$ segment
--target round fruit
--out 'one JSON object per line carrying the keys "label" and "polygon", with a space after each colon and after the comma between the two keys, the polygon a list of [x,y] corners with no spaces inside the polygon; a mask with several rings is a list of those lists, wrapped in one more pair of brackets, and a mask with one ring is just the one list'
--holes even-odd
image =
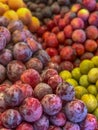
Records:
{"label": "round fruit", "polygon": [[96,96],[97,94],[97,89],[95,85],[89,85],[87,89],[88,90],[88,94],[89,93]]}
{"label": "round fruit", "polygon": [[94,64],[95,67],[98,67],[98,56],[94,56],[91,60]]}
{"label": "round fruit", "polygon": [[83,95],[88,93],[87,89],[85,87],[81,86],[76,86],[75,89],[75,94],[76,98],[81,99],[81,98]]}
{"label": "round fruit", "polygon": [[71,74],[69,71],[65,70],[63,72],[62,70],[59,74],[65,81],[73,76]]}
{"label": "round fruit", "polygon": [[79,84],[82,86],[86,87],[87,88],[90,83],[89,83],[88,79],[88,75],[82,75],[79,80]]}
{"label": "round fruit", "polygon": [[74,87],[78,85],[78,83],[75,79],[71,78],[70,78],[65,81],[69,83]]}
{"label": "round fruit", "polygon": [[78,81],[79,81],[79,80],[81,76],[80,68],[78,67],[77,67],[73,69],[71,73],[73,78]]}
{"label": "round fruit", "polygon": [[92,83],[96,83],[96,82],[98,79],[98,68],[92,68],[88,73],[88,81]]}
{"label": "round fruit", "polygon": [[97,104],[97,100],[95,96],[91,94],[84,94],[81,98],[82,101],[86,104],[88,111],[89,112],[93,112],[97,106],[98,102]]}
{"label": "round fruit", "polygon": [[87,59],[83,61],[80,63],[80,72],[83,74],[87,74],[91,68],[95,67],[94,66],[93,62]]}

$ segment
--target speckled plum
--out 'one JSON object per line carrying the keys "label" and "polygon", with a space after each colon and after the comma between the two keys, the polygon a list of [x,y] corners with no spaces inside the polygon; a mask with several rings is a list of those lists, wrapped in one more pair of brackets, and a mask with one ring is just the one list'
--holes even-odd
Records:
{"label": "speckled plum", "polygon": [[43,71],[41,75],[42,79],[42,81],[46,82],[47,83],[50,77],[51,77],[58,74],[58,72],[54,69],[50,69],[52,68],[48,69],[47,69]]}
{"label": "speckled plum", "polygon": [[87,113],[87,109],[84,103],[82,102],[84,101],[78,100],[74,100],[72,101],[71,101],[66,104],[64,110],[65,108],[64,112],[65,111],[66,116],[69,120],[70,121],[74,122],[72,123],[77,123],[83,121],[86,117]]}
{"label": "speckled plum", "polygon": [[53,93],[52,88],[47,84],[42,82],[38,84],[34,89],[34,96],[40,100],[46,95],[48,94],[52,94]]}
{"label": "speckled plum", "polygon": [[60,112],[55,115],[49,117],[51,118],[49,118],[51,123],[56,126],[64,126],[64,125],[66,122],[66,117],[64,113],[62,112]]}
{"label": "speckled plum", "polygon": [[33,58],[31,58],[31,59],[27,61],[25,65],[26,65],[27,69],[31,69],[30,68],[37,70],[39,73],[42,72],[43,66],[42,62],[37,58],[35,57]]}
{"label": "speckled plum", "polygon": [[13,58],[12,51],[8,49],[3,49],[0,53],[0,63],[5,66],[11,61],[12,61]]}
{"label": "speckled plum", "polygon": [[65,101],[69,101],[73,100],[75,96],[75,92],[74,87],[70,84],[66,82],[63,82],[61,83],[57,86],[56,93],[61,99]]}
{"label": "speckled plum", "polygon": [[22,74],[26,69],[25,65],[20,61],[16,60],[12,60],[7,66],[7,75],[10,81],[14,82],[20,79],[21,74]]}
{"label": "speckled plum", "polygon": [[14,45],[13,49],[13,53],[14,59],[19,60],[23,62],[24,62],[28,61],[31,57],[33,53],[29,47],[25,42],[18,42],[18,43]]}
{"label": "speckled plum", "polygon": [[97,121],[96,117],[92,114],[88,113],[85,119],[81,122],[80,121],[80,126],[81,130],[95,130],[97,127]]}
{"label": "speckled plum", "polygon": [[38,99],[30,97],[29,97],[24,100],[19,108],[20,113],[25,121],[30,122],[34,122],[38,120],[42,115],[42,106]]}
{"label": "speckled plum", "polygon": [[8,89],[6,91],[5,97],[5,101],[7,105],[8,106],[12,107],[19,106],[22,101],[23,101],[24,97],[24,95],[22,91],[19,87],[19,86],[15,84],[13,85]]}
{"label": "speckled plum", "polygon": [[25,70],[21,76],[21,81],[24,83],[26,83],[30,85],[34,88],[39,82],[40,84],[41,78],[41,77],[39,73],[37,73],[39,72],[33,69],[28,69],[26,70]]}
{"label": "speckled plum", "polygon": [[61,110],[62,106],[62,102],[60,98],[58,98],[60,97],[54,94],[48,94],[44,96],[41,102],[43,107],[43,110],[46,114],[51,115],[55,115],[56,114]]}

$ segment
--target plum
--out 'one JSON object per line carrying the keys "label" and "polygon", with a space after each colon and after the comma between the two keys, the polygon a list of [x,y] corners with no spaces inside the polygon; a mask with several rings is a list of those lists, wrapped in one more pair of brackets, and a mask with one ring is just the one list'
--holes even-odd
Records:
{"label": "plum", "polygon": [[64,113],[62,112],[60,112],[55,115],[49,117],[51,118],[49,118],[51,123],[56,126],[64,126],[65,123],[66,125],[66,117]]}
{"label": "plum", "polygon": [[91,25],[87,27],[86,30],[86,35],[88,39],[93,39],[94,40],[98,38],[98,30],[96,26],[92,25]]}
{"label": "plum", "polygon": [[[21,83],[20,85],[19,83],[19,88],[22,90],[24,98],[30,97],[34,95],[34,92],[32,86],[28,84]],[[16,82],[16,84],[17,84],[17,83]]]}
{"label": "plum", "polygon": [[5,37],[7,45],[10,41],[11,39],[11,33],[10,32],[6,27],[0,26],[0,35],[6,36]]}
{"label": "plum", "polygon": [[88,113],[85,119],[81,122],[80,121],[80,126],[81,130],[95,130],[97,127],[97,120],[95,116],[91,114]]}
{"label": "plum", "polygon": [[35,124],[33,124],[34,130],[48,130],[49,126],[49,120],[47,116],[43,115],[42,115],[40,119],[33,123]]}
{"label": "plum", "polygon": [[20,61],[16,60],[13,60],[10,62],[9,63],[7,66],[7,75],[10,81],[14,82],[20,79],[21,74],[26,70],[26,68],[24,64]]}
{"label": "plum", "polygon": [[87,114],[87,109],[84,103],[83,102],[83,101],[76,99],[72,101],[71,101],[66,104],[65,103],[64,111],[66,115],[66,116],[68,119],[70,121],[74,123],[77,123],[82,121],[86,118]]}
{"label": "plum", "polygon": [[57,90],[56,89],[58,85],[58,84],[63,82],[62,78],[58,75],[53,75],[55,76],[50,77],[48,81],[48,83],[52,88],[53,90]]}
{"label": "plum", "polygon": [[34,55],[34,57],[38,58],[43,64],[43,67],[44,65],[45,67],[50,60],[50,56],[46,53],[47,52],[41,49],[37,51]]}
{"label": "plum", "polygon": [[62,106],[62,102],[60,98],[58,98],[60,97],[54,94],[48,94],[46,95],[42,98],[41,103],[43,107],[43,110],[46,114],[51,115],[55,115],[56,114],[61,110]]}
{"label": "plum", "polygon": [[0,26],[2,26],[7,27],[7,26],[9,23],[9,19],[3,16],[0,16]]}
{"label": "plum", "polygon": [[71,25],[73,29],[83,29],[84,27],[84,21],[80,18],[75,18],[71,21]]}
{"label": "plum", "polygon": [[0,53],[0,63],[5,66],[11,61],[12,61],[13,58],[12,51],[8,49],[3,49]]}
{"label": "plum", "polygon": [[60,71],[59,66],[57,63],[49,62],[48,61],[47,67],[46,65],[45,69],[55,69],[58,73]]}
{"label": "plum", "polygon": [[10,21],[10,22],[7,27],[10,32],[12,33],[16,30],[22,30],[24,26],[22,22],[23,21],[17,20],[14,20]]}
{"label": "plum", "polygon": [[33,53],[31,49],[29,47],[25,42],[18,42],[18,43],[14,45],[13,50],[13,55],[16,60],[21,60],[19,61],[25,62],[30,59]]}
{"label": "plum", "polygon": [[19,87],[19,86],[15,84],[13,85],[8,89],[7,88],[6,93],[4,98],[5,98],[6,105],[12,107],[19,106],[20,104],[24,99],[24,95],[22,91]]}
{"label": "plum", "polygon": [[45,42],[48,48],[49,47],[58,47],[58,41],[56,35],[57,34],[51,33],[50,34],[47,38],[46,36]]}
{"label": "plum", "polygon": [[25,66],[26,64],[27,69],[31,69],[30,68],[37,70],[40,74],[42,72],[43,66],[42,62],[37,58],[35,56],[34,58],[30,58],[26,63]]}
{"label": "plum", "polygon": [[33,38],[27,38],[26,40],[27,44],[32,51],[34,53],[38,51],[40,49],[42,49],[41,45]]}
{"label": "plum", "polygon": [[59,69],[60,67],[60,71],[66,70],[71,71],[72,70],[74,66],[73,66],[72,62],[68,61],[62,61],[60,64]]}
{"label": "plum", "polygon": [[22,119],[21,115],[20,114],[17,110],[11,109],[9,109],[5,111],[1,114],[1,121],[4,127],[9,128],[15,128],[21,123]]}
{"label": "plum", "polygon": [[96,0],[91,0],[93,1],[89,0],[83,0],[82,2],[84,3],[82,3],[84,7],[88,9],[89,11],[93,11],[95,8],[96,4]]}
{"label": "plum", "polygon": [[74,87],[70,84],[66,82],[63,82],[59,84],[56,89],[56,93],[61,99],[65,101],[69,101],[73,100],[75,96],[75,92]]}
{"label": "plum", "polygon": [[74,61],[76,57],[76,53],[75,49],[70,46],[66,46],[63,48],[62,49],[60,52],[60,55],[62,60],[73,61]]}
{"label": "plum", "polygon": [[18,42],[26,42],[26,35],[24,31],[22,30],[15,30],[12,34],[12,41],[14,44]]}
{"label": "plum", "polygon": [[97,48],[98,45],[97,44],[95,40],[91,40],[90,39],[86,40],[86,41],[84,45],[86,51],[90,52],[94,52]]}
{"label": "plum", "polygon": [[49,79],[50,78],[52,78],[50,77],[58,74],[58,72],[54,69],[47,69],[43,71],[41,75],[42,78],[42,82],[43,81],[47,83]]}
{"label": "plum", "polygon": [[64,33],[66,38],[71,38],[73,29],[72,25],[68,24],[70,25],[65,26],[64,29]]}
{"label": "plum", "polygon": [[41,77],[39,73],[37,73],[39,72],[34,69],[28,69],[24,71],[21,75],[21,81],[24,83],[26,83],[30,85],[34,88],[37,84],[41,82]]}
{"label": "plum", "polygon": [[52,89],[48,84],[44,83],[40,82],[42,83],[40,83],[37,85],[36,86],[34,89],[34,96],[40,100],[46,95],[48,94],[52,94],[52,92],[53,94]]}
{"label": "plum", "polygon": [[88,21],[90,25],[93,25],[98,27],[98,11],[95,11],[91,13],[89,17]]}
{"label": "plum", "polygon": [[[84,30],[80,29],[77,29],[73,31],[72,36],[72,40],[75,42],[81,43],[85,42],[86,38],[86,34]],[[78,37],[77,38],[77,36],[78,36]]]}
{"label": "plum", "polygon": [[28,122],[34,122],[38,120],[38,118],[39,120],[42,115],[42,106],[38,99],[31,97],[29,97],[24,100],[19,108],[19,111],[22,116],[23,119]]}

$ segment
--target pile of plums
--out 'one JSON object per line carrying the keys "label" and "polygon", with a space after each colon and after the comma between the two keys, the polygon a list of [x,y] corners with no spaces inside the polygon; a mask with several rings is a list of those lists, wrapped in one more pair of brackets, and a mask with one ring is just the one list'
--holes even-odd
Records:
{"label": "pile of plums", "polygon": [[70,71],[75,67],[79,66],[80,62],[85,59],[91,59],[94,55],[98,55],[98,2],[97,4],[96,0],[83,0],[81,4],[79,3],[73,4],[69,11],[62,16],[61,14],[56,15],[53,19],[48,21],[45,25],[41,26],[37,32],[37,37],[39,37],[39,41],[43,43],[42,44],[43,47],[47,52],[51,58],[51,62],[58,64],[60,66],[60,70],[64,70],[65,69]]}
{"label": "pile of plums", "polygon": [[70,6],[74,3],[80,3],[83,1],[79,0],[47,0],[49,1],[45,0],[24,0],[24,1],[27,5],[27,9],[28,7],[31,11],[33,16],[35,16],[39,18],[42,24],[46,23],[48,21],[56,15],[60,13],[62,15],[68,11]]}
{"label": "pile of plums", "polygon": [[97,127],[97,120],[95,116],[91,114],[87,113],[87,109],[86,106],[81,100],[75,99],[75,94],[74,87],[68,83],[63,81],[61,77],[59,76],[57,71],[54,69],[47,69],[43,70],[41,74],[36,70],[34,69],[27,69],[25,70],[24,70],[20,77],[20,80],[16,80],[12,85],[10,81],[3,82],[0,86],[0,113],[1,111],[0,117],[1,121],[0,122],[0,126],[1,130],[3,129],[8,130],[22,130],[26,128],[30,130],[66,130],[75,129],[79,130],[83,129],[84,130],[91,130],[89,129],[95,130]]}
{"label": "pile of plums", "polygon": [[74,129],[81,130],[79,129],[88,130],[90,129],[95,130],[97,127],[97,120],[95,116],[88,113],[85,104],[81,101],[75,98],[75,94],[74,87],[68,83],[63,81],[63,80],[58,74],[57,68],[53,67],[56,65],[50,64],[51,68],[47,68],[46,66],[50,58],[48,54],[42,49],[41,45],[37,42],[35,37],[31,33],[23,24],[20,20],[10,21],[10,22],[4,17],[0,17],[0,41],[1,39],[0,46],[0,130],[21,130],[25,129],[32,130],[67,130]]}

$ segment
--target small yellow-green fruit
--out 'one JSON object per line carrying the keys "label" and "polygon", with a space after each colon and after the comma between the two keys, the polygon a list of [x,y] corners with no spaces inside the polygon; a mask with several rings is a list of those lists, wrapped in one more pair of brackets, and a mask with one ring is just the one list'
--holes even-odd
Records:
{"label": "small yellow-green fruit", "polygon": [[80,68],[78,67],[77,67],[73,69],[71,73],[72,73],[72,77],[76,80],[79,81],[79,80],[81,76]]}
{"label": "small yellow-green fruit", "polygon": [[88,80],[88,76],[86,75],[82,75],[79,80],[79,84],[82,86],[86,87],[86,89],[89,85],[90,84]]}
{"label": "small yellow-green fruit", "polygon": [[66,82],[70,83],[73,87],[78,86],[78,82],[74,79],[70,78],[66,80]]}
{"label": "small yellow-green fruit", "polygon": [[82,101],[86,104],[88,111],[88,112],[92,112],[96,109],[97,105],[98,105],[97,100],[95,96],[91,94],[84,94],[81,98]]}
{"label": "small yellow-green fruit", "polygon": [[87,60],[83,60],[80,64],[80,72],[83,74],[88,74],[89,70],[92,68],[94,68],[94,64],[91,60],[85,59]]}
{"label": "small yellow-green fruit", "polygon": [[94,56],[91,60],[94,64],[95,67],[98,67],[98,56]]}
{"label": "small yellow-green fruit", "polygon": [[84,94],[88,93],[87,89],[85,87],[81,86],[76,86],[75,89],[75,94],[76,98],[81,99],[81,98]]}
{"label": "small yellow-green fruit", "polygon": [[60,72],[59,75],[61,78],[62,76],[62,79],[66,81],[68,79],[72,77],[71,73],[67,70],[64,70]]}
{"label": "small yellow-green fruit", "polygon": [[89,71],[88,76],[88,81],[92,83],[96,83],[96,82],[98,79],[98,68],[93,68]]}
{"label": "small yellow-green fruit", "polygon": [[97,89],[95,85],[89,85],[87,89],[89,91],[87,92],[96,96],[97,94]]}

